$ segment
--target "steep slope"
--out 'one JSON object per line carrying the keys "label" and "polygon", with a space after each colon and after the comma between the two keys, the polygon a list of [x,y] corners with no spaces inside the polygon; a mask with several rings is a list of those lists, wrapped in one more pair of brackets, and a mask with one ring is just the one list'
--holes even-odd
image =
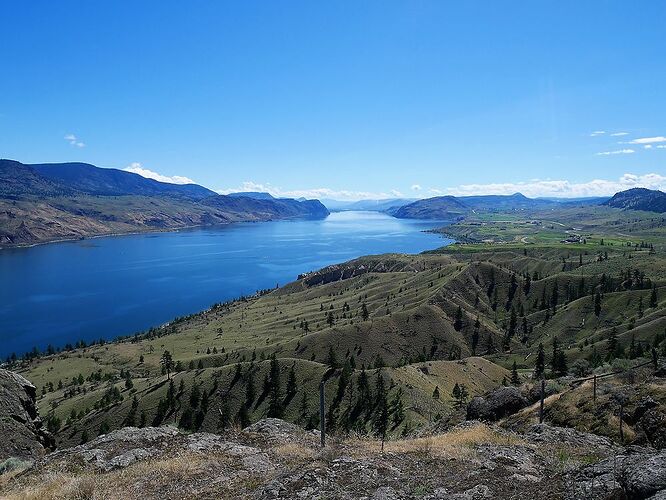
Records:
{"label": "steep slope", "polygon": [[186,227],[219,224],[241,221],[261,221],[297,217],[322,218],[328,215],[326,208],[316,200],[299,201],[288,199],[257,199],[250,197],[238,197],[222,196],[196,184],[182,185],[163,183],[128,172],[101,168],[81,163],[26,165],[10,160],[0,160],[0,246],[19,245],[108,234],[175,229]]}
{"label": "steep slope", "polygon": [[656,190],[651,190],[643,188],[633,188],[628,190],[617,193],[609,200],[605,204],[614,208],[649,211],[661,213],[666,212],[666,193]]}
{"label": "steep slope", "polygon": [[11,457],[21,459],[36,459],[42,456],[50,446],[54,445],[53,438],[42,427],[42,423],[36,408],[36,389],[32,384],[20,375],[0,368],[0,436],[0,463]]}

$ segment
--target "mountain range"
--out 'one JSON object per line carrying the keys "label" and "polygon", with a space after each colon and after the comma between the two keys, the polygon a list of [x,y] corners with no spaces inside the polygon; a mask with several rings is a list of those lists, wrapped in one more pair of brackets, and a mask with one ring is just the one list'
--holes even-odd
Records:
{"label": "mountain range", "polygon": [[115,169],[101,168],[85,163],[36,164],[30,165],[11,160],[0,160],[0,245],[9,246],[110,234],[161,230],[244,221],[261,221],[296,217],[323,218],[330,213],[318,200],[275,199],[271,197],[229,196],[220,195],[209,189],[195,184],[180,185],[160,182],[133,173]]}

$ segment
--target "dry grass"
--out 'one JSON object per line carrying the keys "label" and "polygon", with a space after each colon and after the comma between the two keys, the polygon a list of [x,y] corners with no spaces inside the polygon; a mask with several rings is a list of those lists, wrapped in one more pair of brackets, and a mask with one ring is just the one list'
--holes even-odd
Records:
{"label": "dry grass", "polygon": [[[164,498],[160,492],[169,491],[169,497],[188,497],[189,484],[195,488],[207,484],[216,471],[227,471],[234,468],[233,458],[214,455],[202,455],[194,453],[186,453],[169,459],[140,462],[121,470],[104,473],[88,471],[77,474],[49,472],[18,478],[4,485],[0,492],[0,498],[11,500],[42,500],[53,499],[76,500],[106,500],[120,498],[128,500],[144,500],[148,498]],[[230,493],[234,487],[243,486],[230,480],[224,486]],[[247,481],[247,476],[238,476],[238,480]]]}
{"label": "dry grass", "polygon": [[[484,424],[479,424],[471,427],[456,429],[448,433],[411,439],[404,439],[385,442],[384,453],[411,453],[425,456],[459,458],[471,457],[475,454],[474,447],[481,444],[513,445],[524,444],[523,440],[515,436],[499,433]],[[381,441],[367,439],[356,439],[350,448],[353,455],[361,456],[381,452]]]}

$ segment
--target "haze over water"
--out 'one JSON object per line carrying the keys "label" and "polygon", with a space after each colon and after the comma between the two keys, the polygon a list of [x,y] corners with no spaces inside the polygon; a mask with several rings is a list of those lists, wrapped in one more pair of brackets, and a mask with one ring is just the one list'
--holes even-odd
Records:
{"label": "haze over water", "polygon": [[50,343],[57,347],[83,339],[87,341],[126,335],[162,324],[177,316],[193,313],[221,302],[295,280],[298,274],[365,255],[395,252],[416,253],[448,244],[452,241],[422,230],[441,226],[443,222],[404,220],[373,212],[342,212],[332,214],[324,220],[300,220],[234,224],[227,226],[163,233],[109,237],[0,251],[0,356],[5,357],[14,351],[19,355],[35,346],[43,349]]}

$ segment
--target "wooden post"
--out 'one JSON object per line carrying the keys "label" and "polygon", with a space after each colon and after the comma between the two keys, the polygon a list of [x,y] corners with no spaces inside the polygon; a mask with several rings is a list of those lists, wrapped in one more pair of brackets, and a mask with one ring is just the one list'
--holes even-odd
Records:
{"label": "wooden post", "polygon": [[620,406],[619,417],[620,421],[619,426],[620,439],[622,444],[624,443],[623,428],[623,403],[621,403]]}
{"label": "wooden post", "polygon": [[656,348],[653,347],[651,351],[652,357],[652,361],[654,366],[654,370],[657,371],[658,369],[658,354]]}
{"label": "wooden post", "polygon": [[594,375],[593,382],[593,401],[596,402],[597,390],[597,377],[598,376]]}
{"label": "wooden post", "polygon": [[322,448],[325,447],[325,442],[326,438],[325,434],[326,430],[325,417],[325,383],[322,379],[319,389],[320,401],[320,428],[321,444]]}
{"label": "wooden post", "polygon": [[543,423],[544,415],[544,410],[545,388],[545,380],[542,379],[541,384],[540,402],[539,417],[539,424]]}

